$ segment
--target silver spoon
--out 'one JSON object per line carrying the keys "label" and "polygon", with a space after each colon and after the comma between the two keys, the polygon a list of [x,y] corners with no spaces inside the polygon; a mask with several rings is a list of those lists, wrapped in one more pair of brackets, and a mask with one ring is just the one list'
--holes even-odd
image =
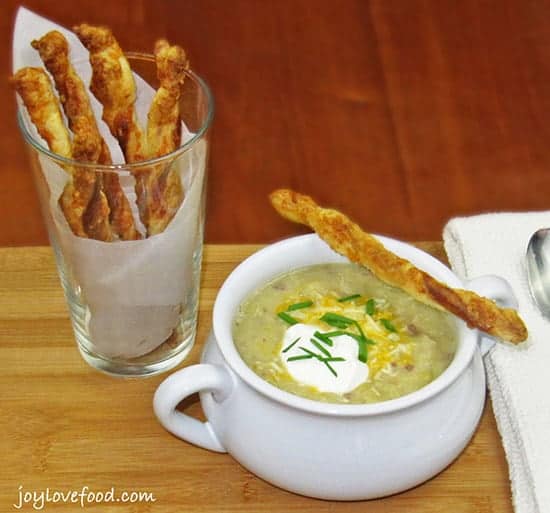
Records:
{"label": "silver spoon", "polygon": [[526,264],[528,281],[531,294],[536,304],[541,312],[546,318],[550,319],[550,228],[544,228],[536,231],[531,237],[529,241],[526,253]]}

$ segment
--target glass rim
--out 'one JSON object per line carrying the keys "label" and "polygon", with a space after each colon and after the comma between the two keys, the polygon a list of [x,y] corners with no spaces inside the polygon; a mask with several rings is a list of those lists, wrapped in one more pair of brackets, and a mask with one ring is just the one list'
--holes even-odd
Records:
{"label": "glass rim", "polygon": [[[82,162],[69,158],[63,156],[53,152],[39,141],[30,133],[22,116],[20,106],[18,106],[17,113],[17,122],[25,140],[29,144],[39,152],[64,165],[82,168],[89,168],[95,171],[119,171],[140,168],[147,166],[155,165],[175,158],[184,153],[204,137],[212,122],[214,115],[214,99],[210,88],[204,79],[190,69],[184,70],[187,77],[194,81],[205,94],[207,109],[206,117],[198,131],[187,141],[176,149],[164,155],[153,158],[131,163],[107,164],[102,164],[90,162]],[[125,52],[125,55],[130,58],[149,60],[154,60],[154,56],[150,54],[139,52]]]}

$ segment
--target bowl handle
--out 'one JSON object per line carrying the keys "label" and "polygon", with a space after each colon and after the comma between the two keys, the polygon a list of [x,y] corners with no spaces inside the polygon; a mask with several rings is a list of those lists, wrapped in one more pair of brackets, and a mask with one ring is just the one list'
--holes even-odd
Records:
{"label": "bowl handle", "polygon": [[[484,275],[465,282],[465,288],[473,291],[480,295],[496,301],[501,306],[507,308],[512,308],[517,309],[518,305],[517,299],[510,284],[502,277],[494,275]],[[480,333],[480,348],[482,356],[485,356],[488,352],[495,344],[495,340],[487,334]]]}
{"label": "bowl handle", "polygon": [[178,371],[171,375],[160,384],[155,393],[153,403],[154,411],[159,421],[169,432],[182,439],[201,447],[218,452],[227,452],[219,440],[209,422],[202,422],[188,415],[176,410],[177,405],[184,399],[194,393],[202,391],[213,391],[216,401],[223,401],[231,392],[233,385],[230,375],[224,367],[211,364],[196,364]]}

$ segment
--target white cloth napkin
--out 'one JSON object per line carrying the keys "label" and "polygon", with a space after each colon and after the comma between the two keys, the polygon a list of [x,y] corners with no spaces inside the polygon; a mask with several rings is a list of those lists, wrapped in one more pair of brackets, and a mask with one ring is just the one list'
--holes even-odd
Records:
{"label": "white cloth napkin", "polygon": [[465,218],[453,218],[444,228],[443,237],[448,258],[455,273],[462,278],[468,279],[487,274],[496,274],[507,280],[513,288],[519,303],[519,312],[529,331],[529,340],[518,347],[497,343],[485,358],[489,389],[498,426],[508,462],[515,513],[550,513],[550,322],[542,317],[536,308],[530,294],[527,281],[524,257],[529,239],[533,232],[542,227],[550,227],[550,211],[546,212],[488,214]]}

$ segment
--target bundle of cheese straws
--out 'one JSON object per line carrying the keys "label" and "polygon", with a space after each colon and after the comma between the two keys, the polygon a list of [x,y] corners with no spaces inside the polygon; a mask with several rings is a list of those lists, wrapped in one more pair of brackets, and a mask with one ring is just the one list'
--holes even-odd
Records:
{"label": "bundle of cheese straws", "polygon": [[[73,33],[22,8],[16,19],[13,48],[14,73],[12,80],[19,97],[20,109],[26,130],[40,143],[61,158],[53,159],[41,152],[38,156],[41,170],[49,190],[50,231],[88,311],[87,325],[95,350],[107,357],[131,358],[147,354],[172,336],[185,302],[196,282],[196,259],[202,243],[202,204],[207,141],[200,140],[184,153],[172,153],[193,137],[181,118],[180,101],[189,64],[184,50],[161,39],[154,46],[154,56],[159,87],[156,91],[134,72],[109,28],[82,24],[75,27]],[[117,173],[102,167],[117,164]]]}
{"label": "bundle of cheese straws", "polygon": [[[82,24],[73,29],[90,53],[90,61],[93,71],[90,89],[103,106],[102,117],[119,143],[127,163],[134,163],[166,155],[180,146],[181,126],[179,111],[179,99],[188,63],[184,51],[178,46],[172,46],[164,39],[158,40],[155,46],[155,56],[160,86],[153,99],[148,115],[147,129],[145,134],[136,119],[135,109],[136,89],[130,65],[109,28]],[[34,125],[53,153],[76,161],[108,165],[112,163],[110,151],[99,132],[84,84],[69,61],[69,48],[66,38],[56,29],[31,42],[32,47],[38,51],[45,67],[53,78],[60,100],[55,95],[49,78],[43,68],[25,67],[17,71],[12,79]],[[138,239],[142,236],[136,229],[128,201],[121,188],[117,174],[107,172],[102,174],[78,167],[67,168],[69,180],[59,200],[60,206],[74,235],[105,241]],[[153,165],[150,169],[135,171],[136,191],[140,217],[149,235],[161,233],[173,217],[184,196],[179,175],[170,168],[157,170]],[[59,100],[68,121],[67,129],[59,107]]]}

